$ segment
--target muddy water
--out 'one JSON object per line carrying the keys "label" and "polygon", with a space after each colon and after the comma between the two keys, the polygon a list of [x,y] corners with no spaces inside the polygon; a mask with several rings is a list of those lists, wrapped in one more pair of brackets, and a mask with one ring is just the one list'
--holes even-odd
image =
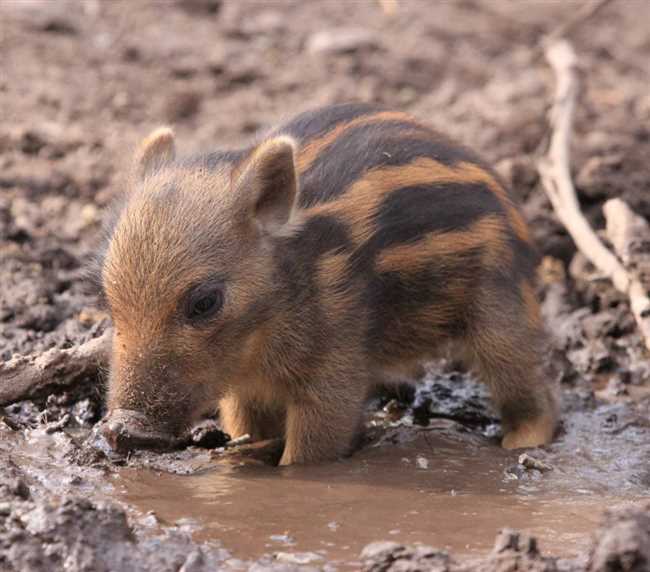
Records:
{"label": "muddy water", "polygon": [[[388,539],[406,543],[421,543],[451,550],[457,554],[476,555],[489,550],[499,529],[506,526],[528,531],[537,536],[543,549],[567,558],[583,552],[604,509],[637,501],[648,493],[643,459],[649,442],[647,431],[631,436],[626,430],[599,445],[587,447],[613,413],[605,408],[599,413],[578,414],[569,422],[566,434],[549,453],[539,452],[556,467],[550,472],[526,471],[517,466],[517,454],[501,450],[491,441],[461,430],[452,422],[439,423],[427,429],[395,430],[395,436],[362,450],[350,459],[318,467],[291,467],[281,469],[219,461],[209,463],[209,468],[189,476],[124,468],[116,485],[120,498],[144,512],[153,510],[160,519],[169,523],[190,519],[198,525],[196,539],[217,539],[238,558],[250,558],[273,552],[316,552],[331,560],[353,564],[363,546],[371,541]],[[625,449],[626,466],[619,462]]]}
{"label": "muddy water", "polygon": [[355,568],[359,552],[367,543],[377,540],[392,540],[411,544],[420,543],[448,549],[456,555],[478,555],[489,550],[500,527],[511,527],[529,532],[537,537],[544,552],[567,557],[582,554],[604,510],[650,497],[650,399],[597,404],[588,393],[565,392],[562,431],[552,445],[529,453],[553,467],[551,471],[526,470],[517,463],[518,453],[501,450],[494,438],[486,438],[492,423],[485,399],[475,385],[455,383],[451,390],[442,379],[417,394],[414,407],[431,397],[429,406],[422,408],[431,423],[425,428],[413,425],[414,408],[397,415],[373,412],[369,424],[373,440],[349,459],[320,466],[276,468],[194,447],[169,453],[138,452],[126,459],[110,461],[87,446],[95,442],[89,428],[52,432],[42,425],[19,431],[0,421],[0,459],[11,476],[11,467],[19,467],[30,485],[33,497],[48,503],[71,493],[94,501],[117,500],[127,505],[136,533],[155,532],[155,520],[146,515],[153,510],[160,524],[180,525],[182,531],[193,530],[194,540],[216,541],[235,557],[249,562],[262,554],[308,552],[321,554],[323,561],[339,562],[342,568]]}

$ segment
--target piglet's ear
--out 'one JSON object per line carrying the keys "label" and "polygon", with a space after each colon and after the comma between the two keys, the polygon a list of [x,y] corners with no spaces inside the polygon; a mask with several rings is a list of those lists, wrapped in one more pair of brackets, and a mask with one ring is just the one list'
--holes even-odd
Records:
{"label": "piglet's ear", "polygon": [[289,220],[296,197],[298,184],[294,158],[296,143],[291,137],[279,136],[261,143],[233,174],[234,191],[261,229],[271,234],[279,231]]}
{"label": "piglet's ear", "polygon": [[175,144],[173,131],[168,127],[159,127],[143,140],[136,151],[135,161],[135,165],[138,176],[143,179],[154,173],[168,163],[172,162],[175,156]]}

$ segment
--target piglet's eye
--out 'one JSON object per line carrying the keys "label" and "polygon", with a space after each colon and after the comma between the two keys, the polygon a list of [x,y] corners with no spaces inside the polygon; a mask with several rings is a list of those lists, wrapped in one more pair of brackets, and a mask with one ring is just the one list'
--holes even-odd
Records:
{"label": "piglet's eye", "polygon": [[204,285],[194,289],[188,294],[185,306],[185,314],[187,319],[193,322],[203,321],[214,316],[219,311],[223,304],[223,294],[220,288],[213,285],[209,286]]}

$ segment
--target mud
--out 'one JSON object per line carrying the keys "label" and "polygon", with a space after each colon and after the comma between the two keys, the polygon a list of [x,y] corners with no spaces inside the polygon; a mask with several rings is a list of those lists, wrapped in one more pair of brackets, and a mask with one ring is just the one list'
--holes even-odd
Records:
{"label": "mud", "polygon": [[190,517],[199,525],[195,539],[220,539],[235,555],[256,557],[270,551],[286,550],[313,552],[332,562],[350,565],[366,544],[381,537],[405,544],[431,544],[461,557],[481,555],[488,551],[503,524],[532,533],[550,553],[567,558],[581,554],[588,546],[588,540],[605,507],[630,506],[645,494],[643,488],[632,485],[616,493],[602,483],[588,481],[583,471],[560,470],[558,476],[544,475],[517,465],[517,455],[499,453],[477,437],[461,436],[447,422],[440,427],[387,435],[400,443],[368,448],[351,459],[325,467],[279,471],[255,466],[218,466],[195,475],[142,474],[141,470],[120,470],[120,498],[143,512],[152,510],[167,523]]}
{"label": "mud", "polygon": [[[177,452],[116,454],[98,436],[105,372],[98,362],[81,371],[61,369],[51,382],[0,411],[0,570],[208,570],[212,569],[525,570],[647,571],[650,462],[650,365],[624,297],[592,271],[557,221],[539,184],[535,163],[547,137],[545,117],[554,82],[538,50],[543,35],[574,13],[573,7],[540,1],[439,3],[434,10],[424,3],[404,2],[389,16],[373,1],[323,3],[196,0],[139,3],[4,0],[0,8],[0,359],[41,360],[48,349],[68,349],[99,337],[110,324],[82,283],[83,269],[95,247],[103,210],[121,190],[120,174],[137,139],[162,122],[172,123],[185,150],[235,145],[297,110],[346,99],[375,101],[412,112],[477,149],[494,164],[519,195],[544,259],[539,275],[544,316],[554,339],[547,374],[561,388],[564,422],[556,442],[523,458],[498,448],[499,424],[480,387],[454,363],[433,364],[420,391],[378,398],[368,406],[367,441],[354,457],[324,467],[275,469],[264,463],[275,458],[277,443],[220,449],[226,439],[209,420]],[[650,5],[642,0],[614,1],[571,36],[581,61],[582,90],[576,120],[573,172],[582,205],[593,224],[603,227],[602,202],[619,195],[644,217],[650,217],[650,97],[646,89],[650,70]],[[498,535],[503,526],[521,530]]]}
{"label": "mud", "polygon": [[483,559],[458,563],[445,552],[427,547],[408,547],[392,542],[379,542],[368,545],[363,551],[361,557],[364,563],[364,570],[371,572],[389,572],[427,570],[448,572],[522,570],[533,572],[556,572],[586,568],[590,572],[605,572],[614,570],[642,572],[650,567],[650,555],[648,548],[650,541],[650,522],[648,518],[650,504],[644,504],[637,508],[608,511],[603,524],[591,543],[588,562],[560,560],[542,555],[536,538],[508,529],[502,530],[496,538],[492,551]]}
{"label": "mud", "polygon": [[[650,446],[649,401],[607,404],[576,397],[565,401],[563,433],[551,446],[530,451],[525,456],[498,448],[498,431],[484,390],[467,374],[449,371],[447,362],[432,366],[411,400],[378,399],[369,405],[365,444],[353,457],[322,466],[277,468],[249,455],[245,445],[237,449],[190,447],[167,453],[140,451],[122,457],[103,444],[94,423],[100,404],[88,397],[75,401],[63,394],[38,403],[24,401],[5,408],[0,453],[5,460],[0,513],[0,562],[15,570],[44,570],[67,561],[73,570],[142,569],[176,570],[195,553],[201,554],[198,571],[218,565],[224,569],[291,567],[390,570],[386,562],[404,562],[433,569],[432,552],[468,566],[492,566],[494,538],[505,525],[526,532],[545,552],[571,569],[583,570],[604,509],[633,509],[650,496]],[[534,556],[509,555],[530,564],[529,570],[547,563],[536,550]],[[391,556],[376,551],[375,541],[388,538]],[[212,421],[194,434],[219,434]]]}

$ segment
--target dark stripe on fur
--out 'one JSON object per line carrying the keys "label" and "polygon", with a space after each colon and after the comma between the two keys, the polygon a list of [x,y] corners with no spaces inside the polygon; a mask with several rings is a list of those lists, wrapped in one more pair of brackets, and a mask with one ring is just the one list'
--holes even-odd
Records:
{"label": "dark stripe on fur", "polygon": [[461,161],[477,163],[478,159],[470,152],[451,143],[424,126],[406,121],[386,121],[378,123],[371,123],[358,126],[346,131],[319,155],[314,162],[301,176],[301,190],[298,204],[304,208],[330,201],[341,195],[354,183],[363,177],[366,172],[373,168],[405,165],[420,157],[427,157],[451,166]]}
{"label": "dark stripe on fur", "polygon": [[278,275],[277,281],[281,289],[280,295],[285,299],[285,303],[299,313],[307,306],[314,306],[313,301],[318,299],[318,287],[316,279],[316,267],[319,260],[324,254],[341,252],[350,249],[351,242],[345,225],[333,217],[323,216],[315,216],[308,220],[298,233],[279,242],[276,259],[277,263]]}
{"label": "dark stripe on fur", "polygon": [[[400,350],[400,340],[411,339],[413,344],[425,343],[428,334],[418,329],[416,315],[429,305],[450,302],[448,288],[453,287],[470,290],[478,286],[482,270],[482,258],[485,247],[471,248],[452,256],[432,257],[426,270],[376,273],[375,260],[382,251],[398,245],[414,243],[425,238],[428,234],[467,230],[485,216],[497,214],[506,218],[502,206],[498,199],[486,185],[479,183],[447,183],[400,188],[388,194],[374,214],[378,231],[350,256],[350,276],[359,273],[366,276],[367,284],[365,295],[371,309],[370,321],[367,336],[368,349],[387,354]],[[460,336],[466,329],[463,309],[469,300],[453,299],[460,304],[453,320],[439,326],[452,337]],[[512,267],[506,266],[503,271],[512,282]]]}
{"label": "dark stripe on fur", "polygon": [[359,117],[376,113],[382,111],[381,107],[365,103],[347,103],[327,107],[302,113],[273,132],[271,136],[286,134],[295,138],[304,144],[317,137],[321,136],[335,128],[340,124],[348,122]]}
{"label": "dark stripe on fur", "polygon": [[497,198],[488,187],[480,183],[447,183],[441,184],[407,187],[395,190],[388,194],[374,215],[379,230],[354,253],[353,258],[357,265],[368,267],[383,249],[420,240],[430,233],[460,230],[466,230],[487,214],[503,214],[503,210]]}
{"label": "dark stripe on fur", "polygon": [[[286,381],[293,383],[309,382],[309,372],[317,373],[331,346],[333,324],[326,317],[318,301],[325,293],[320,291],[316,274],[319,259],[326,254],[345,250],[351,245],[346,226],[332,217],[318,216],[309,219],[297,235],[279,241],[276,259],[276,276],[277,296],[271,296],[267,302],[273,309],[273,313],[282,315],[281,326],[278,331],[272,329],[268,343],[268,355],[281,357],[286,363],[300,372],[300,378],[291,378]],[[286,343],[288,331],[292,338],[301,341],[290,345]]]}
{"label": "dark stripe on fur", "polygon": [[[468,301],[455,296],[452,300],[448,292],[449,287],[463,285],[469,290],[471,284],[481,269],[482,248],[467,249],[461,256],[451,257],[431,261],[430,266],[424,270],[416,272],[386,272],[373,275],[367,286],[366,295],[370,309],[370,317],[366,341],[368,350],[374,354],[399,355],[410,347],[415,348],[420,352],[423,345],[429,345],[432,334],[428,327],[423,331],[421,312],[428,306],[432,307],[431,316],[435,315],[435,304],[455,303],[457,307],[450,320],[445,322],[437,321],[436,325],[445,336],[458,337],[466,331],[467,325],[464,309]],[[409,340],[408,347],[404,347],[404,340]]]}

